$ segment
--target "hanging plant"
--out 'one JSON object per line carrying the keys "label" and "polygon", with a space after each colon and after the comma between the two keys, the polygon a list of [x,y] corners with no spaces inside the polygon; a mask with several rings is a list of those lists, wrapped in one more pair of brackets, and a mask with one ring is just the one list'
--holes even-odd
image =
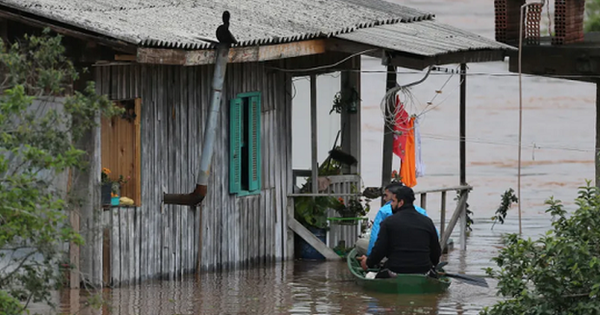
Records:
{"label": "hanging plant", "polygon": [[342,91],[337,92],[334,97],[332,109],[330,110],[329,114],[333,113],[334,111],[339,114],[340,114],[344,108],[349,113],[355,113],[358,109],[358,105],[361,100],[358,92],[354,87],[349,89],[349,93],[346,93],[344,98],[342,95]]}
{"label": "hanging plant", "polygon": [[354,198],[350,199],[346,205],[344,201],[340,196],[336,201],[332,202],[331,208],[335,210],[342,217],[360,217],[364,216],[369,212],[370,208],[370,200],[367,198],[366,203],[363,207],[362,201],[364,200]]}

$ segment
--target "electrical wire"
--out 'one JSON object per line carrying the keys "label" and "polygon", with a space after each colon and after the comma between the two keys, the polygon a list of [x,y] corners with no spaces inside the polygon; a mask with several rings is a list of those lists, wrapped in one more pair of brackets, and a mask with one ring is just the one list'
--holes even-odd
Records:
{"label": "electrical wire", "polygon": [[[525,9],[534,4],[534,3],[524,3],[520,8],[520,16],[519,20],[520,24],[519,29],[518,63],[518,67],[519,103],[519,116],[518,139],[518,162],[517,185],[518,212],[519,228],[519,235],[522,235],[522,211],[521,207],[522,203],[521,194],[521,172],[522,164],[521,166],[522,148],[522,111],[523,113],[522,104],[522,53],[523,35],[525,19]],[[544,6],[546,2],[545,0],[541,0],[541,1],[535,4],[540,4]]]}
{"label": "electrical wire", "polygon": [[[531,145],[526,147],[526,148],[546,150],[568,151],[577,152],[581,152],[586,153],[596,151],[593,149],[585,149],[570,147],[547,145],[541,145],[538,143],[534,143]],[[468,137],[464,139],[466,142],[471,143],[504,146],[514,147],[518,147],[518,143],[513,142],[493,141],[488,139],[480,138]],[[423,138],[427,138],[436,140],[451,141],[455,142],[460,140],[460,137],[452,136],[441,135],[422,133],[421,136]]]}
{"label": "electrical wire", "polygon": [[[441,95],[441,92],[443,89],[452,78],[454,75],[454,73],[452,73],[445,82],[440,89],[436,91],[436,93],[432,99],[427,103],[430,104],[431,104],[440,93]],[[462,80],[461,81],[462,83]]]}
{"label": "electrical wire", "polygon": [[283,72],[308,72],[315,71],[332,68],[337,66],[357,56],[365,54],[374,51],[379,50],[377,49],[369,49],[351,55],[337,62],[332,64],[314,67],[310,68],[298,69],[290,69],[274,67],[268,67],[271,69]]}
{"label": "electrical wire", "polygon": [[[407,115],[401,115],[401,113],[406,112],[407,103],[410,106],[414,106],[414,96],[410,90],[410,87],[421,83],[427,79],[432,69],[430,66],[424,77],[416,81],[402,85],[396,83],[395,87],[388,90],[386,92],[380,103],[380,106],[386,125],[398,127],[404,125],[411,118]],[[395,105],[397,97],[399,93],[404,97],[404,102],[401,98],[398,106]],[[407,130],[403,130],[406,128],[400,128],[401,130],[397,131],[393,130],[394,133],[400,133]],[[399,122],[398,118],[402,119]]]}
{"label": "electrical wire", "polygon": [[[534,78],[554,78],[558,79],[577,78],[600,78],[600,74],[596,75],[555,75],[551,74],[537,75],[523,74],[523,77]],[[469,76],[478,76],[501,77],[515,77],[519,75],[518,73],[514,73],[484,72],[469,72],[464,75]],[[347,70],[336,70],[343,72],[360,72],[366,74],[370,74],[389,73],[385,70],[353,70],[349,69]],[[423,71],[397,71],[396,74],[423,74]],[[459,72],[455,73],[440,73],[432,72],[429,76],[440,76],[447,75],[460,74]]]}

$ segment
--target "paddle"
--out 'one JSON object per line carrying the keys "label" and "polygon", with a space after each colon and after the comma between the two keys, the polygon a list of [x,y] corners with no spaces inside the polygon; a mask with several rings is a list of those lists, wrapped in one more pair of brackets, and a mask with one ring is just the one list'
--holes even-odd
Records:
{"label": "paddle", "polygon": [[466,283],[470,284],[484,287],[488,287],[487,281],[484,278],[478,277],[469,276],[457,274],[451,274],[444,272],[442,268],[448,264],[448,262],[446,261],[441,261],[435,268],[438,273],[438,275],[444,275],[448,277],[455,278],[461,280]]}
{"label": "paddle", "polygon": [[439,262],[439,264],[434,268],[437,270],[441,270],[441,268],[442,268],[448,264],[448,262],[446,261],[441,261],[443,262]]}
{"label": "paddle", "polygon": [[473,277],[459,274],[455,274],[443,272],[441,272],[437,275],[442,275],[447,277],[459,279],[461,281],[465,283],[483,287],[489,287],[486,280],[483,278]]}

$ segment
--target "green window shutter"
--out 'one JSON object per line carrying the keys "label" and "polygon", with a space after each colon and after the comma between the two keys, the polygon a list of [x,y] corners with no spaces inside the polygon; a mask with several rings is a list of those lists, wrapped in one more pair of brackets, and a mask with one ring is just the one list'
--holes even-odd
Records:
{"label": "green window shutter", "polygon": [[260,141],[261,133],[261,101],[260,94],[249,97],[249,115],[248,119],[249,133],[249,157],[248,161],[249,165],[249,191],[255,191],[261,189],[261,145]]}
{"label": "green window shutter", "polygon": [[230,166],[229,170],[230,174],[230,193],[239,193],[241,189],[241,153],[242,131],[242,100],[239,98],[235,98],[230,101]]}

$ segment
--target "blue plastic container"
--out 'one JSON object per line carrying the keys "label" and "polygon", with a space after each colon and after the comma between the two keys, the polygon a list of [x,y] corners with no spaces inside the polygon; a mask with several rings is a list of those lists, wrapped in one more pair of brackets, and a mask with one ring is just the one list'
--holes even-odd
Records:
{"label": "blue plastic container", "polygon": [[[299,249],[299,258],[306,260],[325,260],[325,257],[322,255],[303,239],[297,236],[298,240],[297,244]],[[308,229],[318,238],[325,243],[326,241],[326,233],[325,229],[317,229],[312,227]]]}
{"label": "blue plastic container", "polygon": [[118,206],[120,203],[120,198],[118,197],[111,197],[111,206]]}

